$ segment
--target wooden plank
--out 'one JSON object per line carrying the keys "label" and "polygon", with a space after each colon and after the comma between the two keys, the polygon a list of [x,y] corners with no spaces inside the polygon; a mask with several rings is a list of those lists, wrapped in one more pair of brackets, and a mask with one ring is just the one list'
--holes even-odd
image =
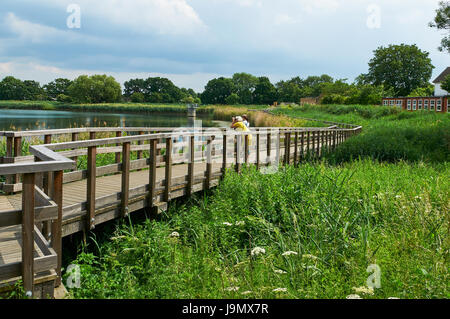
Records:
{"label": "wooden plank", "polygon": [[298,136],[299,134],[296,130],[294,137],[294,165],[297,166],[298,164]]}
{"label": "wooden plank", "polygon": [[256,136],[256,167],[258,171],[260,168],[260,146],[261,148],[260,141],[260,134],[259,129],[257,129]]}
{"label": "wooden plank", "polygon": [[130,173],[130,142],[126,142],[128,143],[123,143],[122,160],[122,181],[121,186],[122,192],[121,205],[122,203],[121,212],[122,217],[128,216],[128,205],[129,195]]}
{"label": "wooden plank", "polygon": [[24,289],[28,297],[32,297],[34,282],[34,222],[35,186],[35,174],[31,173],[28,173],[23,175],[22,213],[22,276]]}
{"label": "wooden plank", "polygon": [[241,147],[241,136],[235,136],[236,157],[235,162],[235,169],[237,173],[240,173],[241,167]]}
{"label": "wooden plank", "polygon": [[[20,137],[15,137],[14,140],[14,157],[20,157],[22,154],[22,138]],[[20,174],[15,174],[14,177],[14,183],[16,184],[20,183]]]}
{"label": "wooden plank", "polygon": [[88,162],[87,166],[88,168],[87,185],[86,192],[88,217],[87,220],[87,229],[90,230],[95,227],[95,209],[96,187],[96,148],[97,147],[93,146],[88,148]]}
{"label": "wooden plank", "polygon": [[267,133],[267,165],[270,165],[271,151],[271,142],[272,136],[271,138],[271,133]]}
{"label": "wooden plank", "polygon": [[166,156],[165,176],[166,184],[164,198],[167,203],[170,199],[170,190],[172,174],[172,146],[173,142],[171,137],[170,137],[166,139],[166,151],[165,158]]}
{"label": "wooden plank", "polygon": [[[120,151],[118,152],[116,152],[115,157],[115,163],[121,163],[121,155]],[[122,137],[122,131],[117,131],[116,133],[116,137]],[[117,144],[116,145],[117,147],[121,146],[121,144],[119,143]]]}
{"label": "wooden plank", "polygon": [[211,138],[208,138],[207,149],[207,155],[206,172],[206,176],[204,189],[208,189],[210,188],[210,184],[212,171],[212,142]]}

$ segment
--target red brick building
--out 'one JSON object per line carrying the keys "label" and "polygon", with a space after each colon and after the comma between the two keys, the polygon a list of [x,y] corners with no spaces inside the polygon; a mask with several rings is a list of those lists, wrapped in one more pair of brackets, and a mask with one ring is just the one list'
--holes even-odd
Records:
{"label": "red brick building", "polygon": [[434,96],[422,97],[387,97],[382,99],[382,105],[387,106],[396,107],[400,107],[404,110],[410,111],[425,110],[444,113],[449,112],[449,100],[450,96],[447,94],[450,93],[441,88],[441,83],[446,76],[450,74],[450,67],[449,67],[437,77],[433,82],[435,85],[435,89]]}
{"label": "red brick building", "polygon": [[400,107],[404,110],[410,111],[425,110],[444,113],[449,111],[449,96],[443,97],[412,97],[382,98],[382,105],[387,106],[396,107]]}

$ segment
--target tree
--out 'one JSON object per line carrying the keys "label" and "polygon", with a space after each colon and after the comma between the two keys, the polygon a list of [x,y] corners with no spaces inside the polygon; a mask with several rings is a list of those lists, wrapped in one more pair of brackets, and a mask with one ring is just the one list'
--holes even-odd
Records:
{"label": "tree", "polygon": [[436,28],[439,30],[443,30],[447,32],[447,36],[445,36],[441,41],[441,46],[437,48],[442,52],[446,50],[450,54],[450,1],[439,1],[439,7],[436,11],[436,15],[433,22],[430,22],[428,26]]}
{"label": "tree", "polygon": [[235,105],[240,103],[240,97],[235,93],[231,93],[225,100],[226,104],[231,105]]}
{"label": "tree", "polygon": [[69,95],[75,102],[82,103],[107,103],[118,102],[121,97],[121,89],[120,85],[112,76],[102,75],[95,75],[91,76],[84,75],[77,77],[68,88]]}
{"label": "tree", "polygon": [[447,75],[444,79],[441,84],[441,88],[446,91],[450,93],[450,75]]}
{"label": "tree", "polygon": [[253,104],[253,93],[255,89],[258,82],[258,78],[250,74],[246,73],[235,73],[232,78],[234,86],[234,93],[238,94],[239,100],[237,103],[232,103],[235,104],[239,103],[246,104]]}
{"label": "tree", "polygon": [[232,80],[228,78],[221,77],[209,81],[205,87],[204,91],[201,95],[201,99],[203,103],[208,104],[226,104],[226,98],[233,93],[234,85]]}
{"label": "tree", "polygon": [[369,63],[369,70],[368,74],[364,76],[368,82],[374,85],[383,85],[388,89],[393,88],[395,96],[406,96],[411,93],[414,89],[426,86],[431,77],[434,66],[431,63],[428,52],[422,51],[415,45],[410,45],[402,44],[400,45],[391,45],[387,47],[380,47],[374,51],[374,56]]}
{"label": "tree", "polygon": [[310,76],[306,78],[303,82],[304,87],[308,87],[309,89],[304,92],[309,94],[303,96],[307,96],[318,97],[321,93],[321,87],[320,85],[324,83],[333,83],[333,78],[328,75],[324,74],[320,76]]}
{"label": "tree", "polygon": [[68,79],[62,78],[58,78],[53,81],[43,86],[43,88],[48,98],[55,99],[60,95],[68,95],[68,88],[72,83],[72,81]]}
{"label": "tree", "polygon": [[298,103],[302,97],[303,92],[300,85],[299,86],[298,81],[299,77],[292,79],[288,81],[280,81],[276,83],[276,86],[278,98],[279,102],[293,102]]}
{"label": "tree", "polygon": [[144,94],[140,92],[134,92],[131,96],[131,98],[130,96],[132,102],[137,103],[143,103],[145,99]]}
{"label": "tree", "polygon": [[11,76],[6,76],[0,83],[0,100],[24,100],[25,96],[25,87],[22,81]]}
{"label": "tree", "polygon": [[43,89],[41,87],[39,83],[33,80],[25,80],[24,82],[23,80],[24,95],[24,99],[27,100],[44,100],[45,98],[45,93]]}
{"label": "tree", "polygon": [[267,77],[259,77],[258,80],[258,84],[257,84],[253,95],[253,99],[254,103],[259,104],[273,104],[277,99],[277,92],[275,87],[274,86]]}
{"label": "tree", "polygon": [[408,96],[411,97],[418,97],[429,96],[433,95],[434,91],[434,86],[431,84],[426,85],[428,86],[417,88],[411,92]]}

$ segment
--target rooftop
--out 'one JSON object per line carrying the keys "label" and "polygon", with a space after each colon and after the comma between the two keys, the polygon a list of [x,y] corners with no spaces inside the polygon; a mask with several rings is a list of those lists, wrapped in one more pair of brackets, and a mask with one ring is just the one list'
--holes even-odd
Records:
{"label": "rooftop", "polygon": [[436,84],[437,83],[441,83],[444,79],[446,76],[450,74],[450,67],[447,67],[446,70],[445,70],[432,82]]}

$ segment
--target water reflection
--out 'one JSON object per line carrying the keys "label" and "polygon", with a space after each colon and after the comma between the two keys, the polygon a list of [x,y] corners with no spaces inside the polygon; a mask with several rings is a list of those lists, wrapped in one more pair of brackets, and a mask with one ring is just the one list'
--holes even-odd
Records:
{"label": "water reflection", "polygon": [[[160,113],[152,114],[125,114],[107,113],[85,112],[52,111],[34,110],[28,110],[0,109],[0,130],[26,130],[49,129],[88,127],[185,127],[194,127],[194,119],[189,118],[185,115],[175,114],[164,114]],[[202,127],[218,127],[217,123],[213,121],[211,117],[198,116],[195,120],[201,120]]]}

